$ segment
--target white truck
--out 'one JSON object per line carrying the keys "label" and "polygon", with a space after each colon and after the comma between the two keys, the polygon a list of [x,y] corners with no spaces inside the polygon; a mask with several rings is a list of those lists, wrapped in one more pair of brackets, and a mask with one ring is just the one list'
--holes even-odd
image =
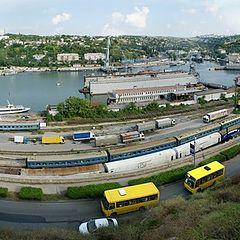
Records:
{"label": "white truck", "polygon": [[16,143],[27,144],[28,142],[28,138],[24,136],[14,136],[14,142]]}
{"label": "white truck", "polygon": [[103,136],[99,136],[95,137],[95,146],[98,147],[106,146],[111,145],[115,145],[119,143],[120,141],[120,140],[118,135],[107,135]]}
{"label": "white truck", "polygon": [[135,130],[142,133],[150,131],[154,131],[156,128],[156,122],[154,121],[149,121],[151,122],[140,123],[135,126]]}
{"label": "white truck", "polygon": [[204,123],[208,123],[217,119],[225,117],[229,115],[229,110],[227,109],[223,109],[221,110],[220,110],[208,113],[207,114],[203,116],[203,121]]}
{"label": "white truck", "polygon": [[144,140],[145,138],[144,133],[141,133],[137,131],[132,131],[134,132],[128,132],[120,134],[120,139],[122,143],[128,143],[130,142]]}
{"label": "white truck", "polygon": [[166,118],[162,119],[156,120],[156,128],[159,129],[160,129],[173,126],[174,124],[175,126],[175,119],[169,118]]}

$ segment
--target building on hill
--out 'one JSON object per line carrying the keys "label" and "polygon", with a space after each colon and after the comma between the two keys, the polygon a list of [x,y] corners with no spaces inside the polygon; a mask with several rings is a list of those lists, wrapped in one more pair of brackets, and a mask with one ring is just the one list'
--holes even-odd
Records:
{"label": "building on hill", "polygon": [[84,54],[84,59],[88,61],[93,61],[102,60],[102,61],[106,59],[106,55],[103,53],[88,53]]}
{"label": "building on hill", "polygon": [[60,62],[66,62],[79,61],[79,54],[75,53],[60,53],[62,54],[57,54],[57,61]]}

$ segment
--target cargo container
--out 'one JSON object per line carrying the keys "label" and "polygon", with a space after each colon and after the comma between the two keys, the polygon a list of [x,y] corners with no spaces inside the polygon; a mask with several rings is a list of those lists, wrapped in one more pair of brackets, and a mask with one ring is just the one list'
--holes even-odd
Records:
{"label": "cargo container", "polygon": [[114,145],[119,143],[120,139],[118,135],[104,135],[106,136],[101,136],[95,137],[95,146],[97,147],[110,145]]}
{"label": "cargo container", "polygon": [[60,144],[64,143],[64,137],[62,136],[43,136],[42,139],[42,144]]}
{"label": "cargo container", "polygon": [[120,134],[120,139],[122,143],[126,143],[135,141],[140,140],[144,140],[145,137],[143,133],[139,133],[138,131],[132,131],[134,132],[129,132]]}
{"label": "cargo container", "polygon": [[169,118],[164,118],[166,119],[162,119],[156,120],[156,128],[160,129],[173,126],[174,124],[175,126],[175,119]]}
{"label": "cargo container", "polygon": [[27,144],[28,142],[28,138],[24,136],[14,136],[14,142],[17,143]]}
{"label": "cargo container", "polygon": [[94,139],[95,135],[95,134],[90,131],[84,131],[82,132],[74,132],[73,136],[73,140],[75,141],[79,141],[88,140]]}
{"label": "cargo container", "polygon": [[135,126],[135,130],[139,132],[141,132],[154,131],[156,127],[156,122],[154,121],[149,121],[151,122],[140,123]]}
{"label": "cargo container", "polygon": [[220,110],[208,113],[204,116],[203,117],[203,121],[204,123],[208,123],[217,119],[222,118],[229,115],[229,110],[227,109],[223,109],[221,110]]}

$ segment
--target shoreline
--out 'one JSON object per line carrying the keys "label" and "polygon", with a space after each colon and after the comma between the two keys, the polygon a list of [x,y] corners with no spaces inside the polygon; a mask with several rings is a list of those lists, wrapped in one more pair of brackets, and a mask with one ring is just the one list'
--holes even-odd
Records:
{"label": "shoreline", "polygon": [[[103,69],[103,67],[102,66],[90,65],[85,65],[87,66],[69,67],[60,67],[52,69],[48,67],[27,67],[11,66],[10,68],[4,67],[3,68],[0,72],[0,76],[7,76],[25,72],[70,72],[89,71],[94,71]],[[158,66],[167,65],[171,67],[170,64],[172,64],[172,61],[168,61],[164,62],[156,61],[157,62],[138,63],[125,65],[117,66],[112,66],[118,70],[132,68],[144,68]],[[179,65],[184,65],[182,64],[181,64],[176,61],[176,66]]]}

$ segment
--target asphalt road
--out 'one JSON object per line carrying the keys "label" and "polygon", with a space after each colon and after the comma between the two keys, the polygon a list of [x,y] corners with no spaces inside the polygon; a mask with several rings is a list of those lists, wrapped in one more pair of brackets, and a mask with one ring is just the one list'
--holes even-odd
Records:
{"label": "asphalt road", "polygon": [[[80,223],[89,219],[103,216],[100,210],[100,205],[99,200],[79,200],[69,201],[47,202],[16,201],[0,200],[0,229],[42,229],[55,227],[60,228],[73,229],[77,230]],[[174,183],[168,184],[161,187],[161,201],[169,199],[179,195],[187,198],[192,195],[184,189],[182,180]],[[238,156],[233,159],[225,163],[226,169],[226,176],[229,177],[239,174],[240,170],[240,161]],[[137,213],[132,213],[117,217],[120,219],[128,218]]]}

